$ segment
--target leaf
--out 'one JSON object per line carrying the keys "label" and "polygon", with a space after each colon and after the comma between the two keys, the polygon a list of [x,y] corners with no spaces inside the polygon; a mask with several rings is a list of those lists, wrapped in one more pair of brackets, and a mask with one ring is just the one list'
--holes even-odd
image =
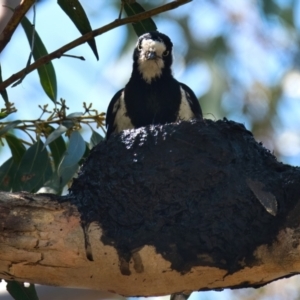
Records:
{"label": "leaf", "polygon": [[3,111],[1,112],[0,113],[0,119],[2,119],[6,118],[9,114],[7,111]]}
{"label": "leaf", "polygon": [[51,133],[47,138],[45,142],[44,147],[48,146],[48,145],[59,137],[64,133],[66,132],[68,128],[63,125],[60,124],[58,128],[57,128],[53,131]]}
{"label": "leaf", "polygon": [[82,165],[83,164],[85,160],[88,156],[90,154],[90,150],[89,145],[86,141],[85,144],[85,151],[82,157],[79,162],[79,165]]}
{"label": "leaf", "polygon": [[52,170],[50,161],[47,150],[45,149],[41,139],[34,144],[30,147],[27,150],[24,154],[16,172],[13,185],[13,191],[23,191],[34,192],[38,190],[52,175]]}
{"label": "leaf", "polygon": [[48,141],[48,138],[49,140],[51,134],[55,131],[53,127],[49,126],[50,127],[51,127],[53,131],[52,132],[48,137],[45,143],[44,148],[47,144],[47,140],[49,145],[49,146],[53,159],[55,167],[55,169],[57,169],[66,150],[66,144],[64,140],[61,135],[57,136],[56,138],[51,141]]}
{"label": "leaf", "polygon": [[22,142],[15,136],[11,134],[6,134],[5,138],[6,138],[7,143],[11,151],[14,162],[19,163],[21,160],[26,150],[26,149]]}
{"label": "leaf", "polygon": [[73,113],[72,113],[66,116],[66,118],[70,119],[74,118],[78,118],[84,115],[83,114],[82,112],[75,112]]}
{"label": "leaf", "polygon": [[[6,103],[10,102],[9,101],[8,96],[6,89],[4,89],[0,91],[1,95],[5,102]],[[1,64],[0,67],[0,83],[4,82],[3,81],[2,77],[2,73]]]}
{"label": "leaf", "polygon": [[5,162],[1,165],[0,170],[0,190],[3,191],[11,191],[12,189],[13,184],[15,175],[18,165],[19,164],[15,163],[13,157],[11,157]]}
{"label": "leaf", "polygon": [[[58,0],[57,2],[62,9],[69,17],[80,32],[83,35],[91,31],[92,31],[91,25],[83,8],[78,0]],[[96,43],[94,38],[87,41],[87,42],[91,48],[98,61],[99,59]]]}
{"label": "leaf", "polygon": [[100,134],[93,130],[93,132],[90,140],[89,147],[91,149],[97,145],[99,143],[105,139],[100,135]]}
{"label": "leaf", "polygon": [[25,288],[24,283],[13,281],[7,281],[7,284],[6,289],[15,300],[38,300],[38,296],[37,295],[34,284],[30,284],[30,286]]}
{"label": "leaf", "polygon": [[76,123],[72,120],[63,120],[62,123],[62,125],[68,128],[68,129],[73,127],[75,124]]}
{"label": "leaf", "polygon": [[78,131],[74,131],[71,135],[68,147],[65,153],[65,155],[61,163],[58,168],[58,175],[60,183],[62,187],[66,185],[72,178],[78,169],[79,165],[78,164],[80,160],[84,154],[86,149],[86,145],[85,142],[82,137]]}
{"label": "leaf", "polygon": [[[145,33],[152,31],[156,31],[158,29],[157,28],[154,22],[151,18],[147,18],[149,19],[146,19],[136,23],[132,23],[134,29],[138,37]],[[145,12],[145,10],[138,2],[130,3],[125,2],[124,5],[124,9],[126,13],[128,16],[132,16],[140,13]]]}
{"label": "leaf", "polygon": [[0,131],[0,136],[1,136],[5,133],[11,129],[12,129],[18,125],[19,124],[23,122],[19,120],[16,120],[3,127]]}
{"label": "leaf", "polygon": [[[41,84],[45,92],[52,101],[56,104],[57,92],[57,87],[56,76],[54,68],[52,62],[48,62],[50,63],[45,64],[38,68],[38,72]],[[35,30],[34,39],[34,46],[32,50],[32,53],[35,61],[44,56],[48,55],[47,51],[41,39]],[[34,30],[33,26],[28,19],[24,17],[21,22],[22,25],[25,32],[30,45],[32,41],[33,31]]]}

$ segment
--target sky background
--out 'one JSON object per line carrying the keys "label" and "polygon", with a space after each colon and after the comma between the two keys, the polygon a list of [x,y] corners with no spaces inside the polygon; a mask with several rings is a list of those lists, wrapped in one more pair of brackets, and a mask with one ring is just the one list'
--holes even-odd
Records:
{"label": "sky background", "polygon": [[[288,31],[277,17],[266,20],[257,6],[258,1],[250,0],[226,0],[217,8],[209,1],[199,0],[153,18],[159,30],[166,34],[172,39],[174,46],[174,58],[173,73],[176,78],[190,86],[199,98],[206,118],[219,119],[224,117],[242,123],[250,130],[255,130],[255,137],[263,142],[265,146],[276,153],[282,161],[296,166],[300,166],[300,58],[294,55],[299,47],[300,15],[300,1],[286,0],[273,1],[282,9],[293,5],[293,16],[295,29]],[[81,45],[67,53],[85,57],[85,61],[64,57],[53,61],[58,83],[58,98],[66,99],[70,113],[83,111],[82,102],[93,103],[93,108],[105,112],[113,95],[126,84],[131,73],[132,55],[136,40],[130,28],[123,26],[97,37],[96,41],[100,58],[98,62],[87,44]],[[55,1],[45,0],[37,5],[36,28],[49,53],[80,36],[78,31]],[[37,106],[47,104],[53,108],[52,101],[47,97],[39,84],[36,70],[25,77],[22,83],[16,87],[7,89],[10,101],[14,103],[19,111],[4,120],[29,119],[37,119],[42,111]],[[22,28],[18,27],[11,41],[0,56],[3,80],[26,66],[30,50],[28,42]],[[89,18],[92,28],[98,28],[118,18],[119,10],[115,2],[83,0],[81,2]],[[299,278],[297,276],[287,280],[282,280],[271,285],[275,295],[269,292],[262,296],[258,299],[298,299]],[[191,300],[218,299],[222,300],[243,299],[251,299],[240,291],[213,292],[195,293]],[[223,54],[216,55],[212,60],[206,59],[205,48],[210,42],[220,36],[225,36],[230,53],[225,59]],[[282,94],[275,107],[271,119],[269,114],[271,103],[270,90],[278,85],[282,90]],[[11,154],[5,146],[1,151],[0,163],[4,162]],[[191,34],[189,38],[178,21],[183,15],[186,19],[185,28]],[[87,141],[91,133],[86,127],[82,132]],[[159,4],[163,1],[140,1],[141,4]],[[260,131],[259,126],[270,126],[270,131]],[[224,89],[220,101],[216,101],[219,91]],[[188,62],[185,57],[195,53]],[[31,21],[33,16],[31,11],[27,16]],[[225,72],[230,69],[230,79]],[[249,295],[255,295],[247,289]],[[201,50],[196,45],[201,45]]]}

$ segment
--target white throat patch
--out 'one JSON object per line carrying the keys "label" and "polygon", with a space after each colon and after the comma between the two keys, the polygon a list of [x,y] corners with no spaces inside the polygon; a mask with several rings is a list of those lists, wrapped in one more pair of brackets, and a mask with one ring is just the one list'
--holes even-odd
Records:
{"label": "white throat patch", "polygon": [[[163,42],[156,41],[149,39],[143,39],[140,46],[141,49],[139,54],[138,63],[138,68],[145,81],[150,84],[152,80],[156,77],[160,77],[162,73],[162,69],[164,68],[164,62],[162,58],[163,54],[163,53],[166,49],[166,47]],[[150,51],[155,51],[158,58],[154,60],[148,60],[146,57],[146,53]]]}

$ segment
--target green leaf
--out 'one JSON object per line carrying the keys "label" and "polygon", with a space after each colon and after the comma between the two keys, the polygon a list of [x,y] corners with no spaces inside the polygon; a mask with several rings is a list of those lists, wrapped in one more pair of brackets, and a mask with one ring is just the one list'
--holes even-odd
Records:
{"label": "green leaf", "polygon": [[99,143],[105,139],[100,135],[100,134],[93,130],[93,132],[90,140],[89,147],[91,149],[97,145]]}
{"label": "green leaf", "polygon": [[[152,31],[156,31],[158,29],[157,28],[154,22],[151,18],[149,18],[136,23],[134,23],[132,24],[137,36],[140,36],[145,33]],[[139,3],[135,2],[133,3],[124,3],[124,9],[127,15],[130,16],[135,15],[140,13],[145,12],[145,10]]]}
{"label": "green leaf", "polygon": [[30,147],[27,150],[24,154],[16,172],[13,185],[13,191],[21,191],[36,192],[52,175],[52,170],[50,161],[47,150],[44,147],[43,143],[39,140],[34,144]]}
{"label": "green leaf", "polygon": [[49,180],[45,182],[39,191],[40,191],[43,193],[48,193],[60,195],[62,194],[63,188],[62,184],[56,172],[54,172],[52,176]]}
{"label": "green leaf", "polygon": [[8,115],[7,111],[2,111],[4,112],[0,112],[0,119],[2,119],[6,118],[9,114]]}
{"label": "green leaf", "polygon": [[47,138],[45,142],[44,147],[46,147],[47,146],[58,138],[69,129],[63,125],[60,124],[55,130],[51,127],[53,130]]}
{"label": "green leaf", "polygon": [[85,151],[82,157],[79,162],[79,165],[82,165],[83,164],[85,160],[88,156],[90,154],[90,150],[89,145],[86,141],[85,143],[86,147],[85,146]]}
{"label": "green leaf", "polygon": [[16,120],[12,122],[2,128],[1,128],[0,132],[0,136],[1,136],[5,133],[11,129],[12,129],[18,125],[19,124],[23,122],[19,120]]}
{"label": "green leaf", "polygon": [[3,191],[11,191],[13,185],[14,179],[18,165],[18,163],[14,162],[13,156],[5,162],[1,165],[0,170],[0,190]]}
{"label": "green leaf", "polygon": [[13,159],[16,163],[19,163],[21,160],[26,150],[26,149],[22,142],[15,136],[11,134],[6,134],[5,138],[6,138],[7,143],[11,151]]}
{"label": "green leaf", "polygon": [[58,168],[58,176],[60,183],[62,187],[66,185],[72,178],[78,169],[79,165],[78,164],[80,160],[84,154],[86,149],[86,145],[85,142],[82,137],[78,131],[74,131],[71,135],[68,147],[65,153],[65,155],[61,163]]}
{"label": "green leaf", "polygon": [[74,119],[75,118],[76,119],[84,115],[84,113],[80,112],[74,112],[76,113],[72,113],[66,116],[67,119]]}
{"label": "green leaf", "polygon": [[[58,0],[57,2],[62,9],[69,17],[80,32],[83,35],[91,31],[92,31],[91,25],[83,8],[78,0]],[[98,60],[99,58],[96,44],[95,39],[90,39],[90,40],[86,42],[88,43],[97,59]]]}
{"label": "green leaf", "polygon": [[[56,104],[57,92],[57,87],[56,76],[54,68],[52,62],[48,62],[50,63],[45,64],[38,68],[38,72],[41,84],[45,92],[52,101]],[[41,39],[35,30],[34,37],[34,46],[32,50],[32,53],[35,61],[44,56],[48,55],[47,51]],[[33,31],[34,30],[33,26],[28,19],[24,17],[21,22],[22,25],[25,32],[30,45],[31,45],[32,41]]]}
{"label": "green leaf", "polygon": [[38,296],[37,295],[34,284],[30,284],[30,286],[25,288],[24,283],[13,281],[7,281],[7,284],[6,289],[15,300],[38,300]]}
{"label": "green leaf", "polygon": [[[0,91],[1,95],[5,102],[6,103],[10,102],[9,101],[8,96],[6,89],[4,89]],[[0,83],[4,82],[3,81],[2,77],[2,73],[1,64],[0,67]]]}
{"label": "green leaf", "polygon": [[[44,148],[47,144],[47,140],[49,145],[49,146],[53,159],[55,167],[55,169],[57,169],[66,150],[66,144],[64,140],[61,135],[64,132],[59,132],[58,129],[60,126],[56,129],[54,131],[54,128],[50,126],[52,130],[53,130],[51,134],[48,136],[44,146]],[[52,140],[50,140],[51,135],[55,132],[57,133],[61,133],[55,138]]]}

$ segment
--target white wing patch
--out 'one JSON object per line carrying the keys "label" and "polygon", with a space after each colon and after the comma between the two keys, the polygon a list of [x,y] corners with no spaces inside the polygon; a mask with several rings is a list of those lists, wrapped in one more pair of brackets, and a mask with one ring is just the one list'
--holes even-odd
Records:
{"label": "white wing patch", "polygon": [[115,131],[113,132],[118,133],[121,131],[126,129],[130,129],[134,128],[133,124],[132,124],[130,119],[127,115],[126,104],[125,106],[124,95],[124,90],[116,103],[114,105],[113,109],[113,113],[116,113],[114,121]]}
{"label": "white wing patch", "polygon": [[[164,62],[162,58],[163,53],[166,49],[166,47],[163,42],[155,41],[150,39],[142,40],[140,54],[138,60],[138,68],[143,77],[146,82],[150,84],[152,80],[156,77],[160,77],[162,73],[162,69],[164,68]],[[161,57],[155,60],[147,60],[146,56],[147,55],[145,54],[150,51],[155,51],[157,56]]]}
{"label": "white wing patch", "polygon": [[196,117],[195,116],[191,109],[189,102],[187,98],[190,95],[181,87],[180,86],[181,94],[181,102],[179,110],[178,115],[177,121],[182,120],[187,121],[192,119]]}

